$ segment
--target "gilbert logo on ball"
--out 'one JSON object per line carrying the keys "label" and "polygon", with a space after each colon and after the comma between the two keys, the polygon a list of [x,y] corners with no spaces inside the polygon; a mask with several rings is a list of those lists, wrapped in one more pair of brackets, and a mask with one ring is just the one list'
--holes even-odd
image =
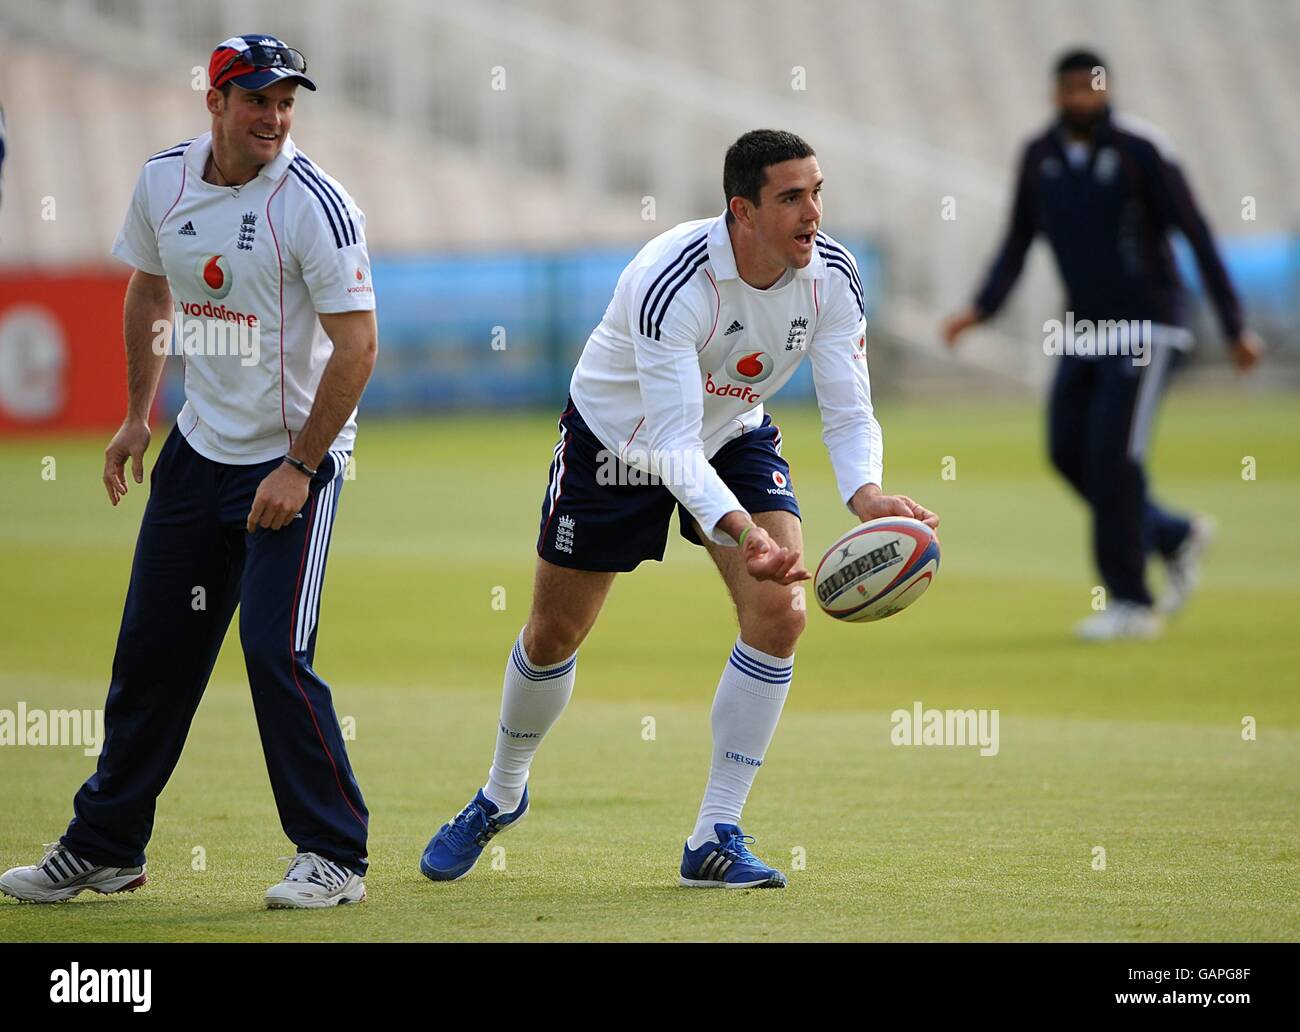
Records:
{"label": "gilbert logo on ball", "polygon": [[199,260],[199,278],[205,292],[215,299],[222,299],[229,294],[232,284],[232,277],[229,265],[223,255],[215,255]]}
{"label": "gilbert logo on ball", "polygon": [[770,356],[760,350],[756,352],[741,352],[728,360],[727,371],[730,378],[745,383],[758,383],[768,378],[775,364]]}
{"label": "gilbert logo on ball", "polygon": [[836,619],[848,622],[867,622],[883,619],[909,606],[927,590],[939,566],[940,548],[933,530],[918,520],[900,517],[886,517],[862,524],[846,533],[827,550],[814,575],[815,594],[823,611]]}

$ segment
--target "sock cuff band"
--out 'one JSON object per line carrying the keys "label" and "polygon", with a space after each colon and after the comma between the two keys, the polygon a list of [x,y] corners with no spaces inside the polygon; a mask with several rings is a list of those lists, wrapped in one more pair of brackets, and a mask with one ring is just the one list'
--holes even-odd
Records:
{"label": "sock cuff band", "polygon": [[514,644],[511,655],[511,660],[518,673],[527,679],[535,682],[552,680],[568,674],[576,665],[577,651],[571,657],[549,666],[536,666],[531,664],[523,647],[521,635]]}
{"label": "sock cuff band", "polygon": [[782,671],[775,671],[769,667],[758,667],[738,649],[734,649],[728,661],[728,666],[743,677],[743,681],[731,681],[734,686],[753,695],[770,698],[783,698],[788,692],[792,678],[792,665],[787,667]]}
{"label": "sock cuff band", "polygon": [[787,657],[776,657],[750,646],[738,637],[733,650],[733,655],[739,655],[741,659],[746,665],[762,672],[767,676],[776,677],[784,676],[788,677],[793,667],[793,656]]}

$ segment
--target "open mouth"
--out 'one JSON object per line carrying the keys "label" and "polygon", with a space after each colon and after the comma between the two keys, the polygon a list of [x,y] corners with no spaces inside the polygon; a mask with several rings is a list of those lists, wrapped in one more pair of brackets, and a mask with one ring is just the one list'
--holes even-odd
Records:
{"label": "open mouth", "polygon": [[278,134],[254,131],[251,133],[257,138],[269,142],[273,142],[278,138]]}
{"label": "open mouth", "polygon": [[810,232],[802,234],[797,234],[795,238],[801,246],[810,248],[813,244],[814,236],[814,232]]}

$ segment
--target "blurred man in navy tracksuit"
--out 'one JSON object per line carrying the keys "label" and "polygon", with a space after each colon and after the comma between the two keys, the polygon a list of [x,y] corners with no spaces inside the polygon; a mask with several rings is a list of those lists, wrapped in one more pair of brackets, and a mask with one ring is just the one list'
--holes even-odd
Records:
{"label": "blurred man in navy tracksuit", "polygon": [[[1181,230],[1191,247],[1236,365],[1244,372],[1256,363],[1263,345],[1244,325],[1238,299],[1187,182],[1166,142],[1150,127],[1114,113],[1108,103],[1104,62],[1095,53],[1080,50],[1064,54],[1055,67],[1056,120],[1023,149],[1008,233],[971,308],[947,320],[943,333],[950,347],[966,329],[995,315],[1021,273],[1027,250],[1038,232],[1047,236],[1068,293],[1066,320],[1048,338],[1061,357],[1050,400],[1049,431],[1051,461],[1092,509],[1094,557],[1108,593],[1106,608],[1079,624],[1078,636],[1091,640],[1156,636],[1162,628],[1158,611],[1170,614],[1181,608],[1195,584],[1197,561],[1214,530],[1210,518],[1166,511],[1149,496],[1143,467],[1155,410],[1174,353],[1189,347],[1184,294],[1169,241],[1170,230]],[[1157,553],[1166,563],[1166,590],[1156,607],[1146,584],[1146,554]]]}

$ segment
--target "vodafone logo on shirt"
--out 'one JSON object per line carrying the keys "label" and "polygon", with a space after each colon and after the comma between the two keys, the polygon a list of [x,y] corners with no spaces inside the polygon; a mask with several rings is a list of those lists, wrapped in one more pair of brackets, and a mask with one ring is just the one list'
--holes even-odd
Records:
{"label": "vodafone logo on shirt", "polygon": [[761,399],[761,395],[753,390],[748,386],[743,386],[735,384],[720,383],[714,380],[711,373],[707,373],[704,388],[706,394],[722,397],[733,397],[747,402],[756,403]]}
{"label": "vodafone logo on shirt", "polygon": [[200,257],[198,271],[199,280],[205,292],[215,299],[222,299],[229,294],[233,281],[229,264],[223,255]]}
{"label": "vodafone logo on shirt", "polygon": [[727,370],[729,378],[750,384],[762,382],[770,376],[775,364],[771,356],[761,351],[748,352],[748,351],[731,356],[727,363]]}

